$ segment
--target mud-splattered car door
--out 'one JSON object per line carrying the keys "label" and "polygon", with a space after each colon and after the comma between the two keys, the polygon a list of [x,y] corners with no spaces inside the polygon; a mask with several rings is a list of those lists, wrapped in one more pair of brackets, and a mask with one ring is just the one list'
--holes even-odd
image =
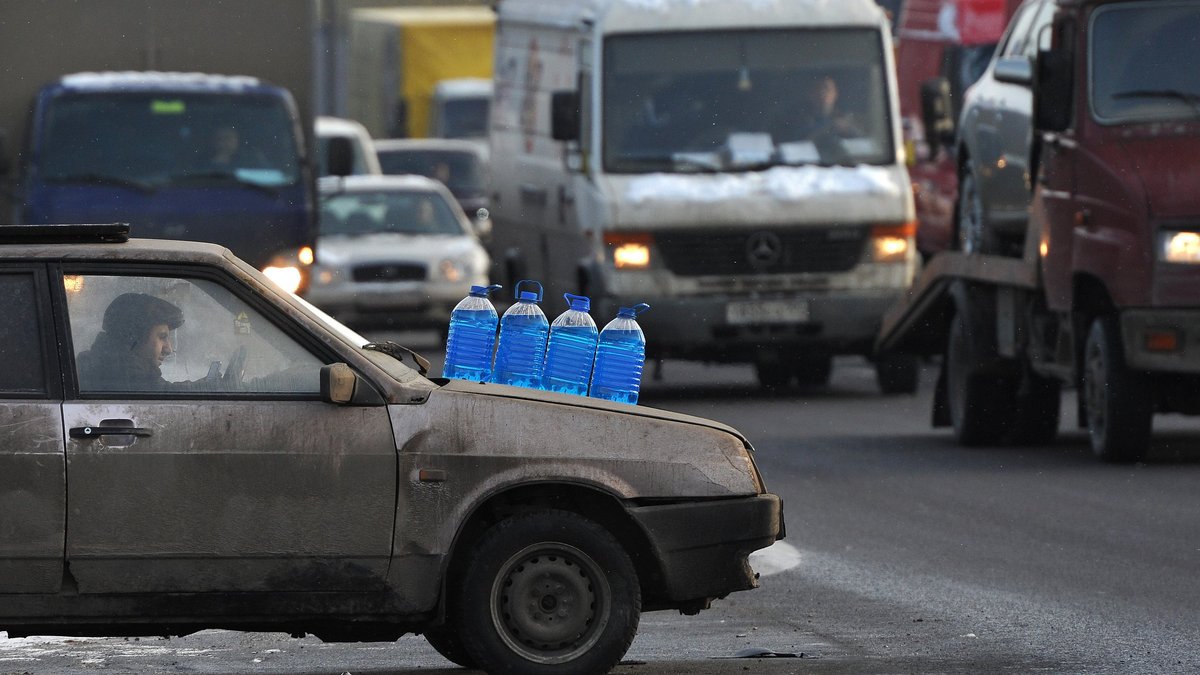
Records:
{"label": "mud-splattered car door", "polygon": [[395,512],[396,452],[386,406],[343,407],[321,402],[318,371],[329,359],[321,343],[266,303],[219,278],[164,277],[146,273],[113,274],[66,269],[63,279],[74,369],[64,408],[68,487],[67,566],[81,593],[252,591],[361,591],[381,588],[388,568]]}

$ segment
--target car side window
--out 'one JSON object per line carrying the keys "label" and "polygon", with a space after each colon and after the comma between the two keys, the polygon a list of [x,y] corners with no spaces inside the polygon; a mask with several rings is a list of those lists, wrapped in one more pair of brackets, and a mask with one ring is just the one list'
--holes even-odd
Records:
{"label": "car side window", "polygon": [[41,320],[37,306],[37,286],[33,272],[6,272],[0,272],[0,316],[4,317],[0,324],[0,370],[0,396],[5,397],[29,395],[45,395],[47,391]]}
{"label": "car side window", "polygon": [[319,372],[323,362],[229,290],[210,280],[188,278],[83,274],[64,277],[78,382],[81,393],[172,393],[319,394]]}
{"label": "car side window", "polygon": [[1051,33],[1048,28],[1053,18],[1056,7],[1055,3],[1045,3],[1040,6],[1035,16],[1026,39],[1022,47],[1021,55],[1031,59],[1036,58],[1038,50],[1049,49]]}

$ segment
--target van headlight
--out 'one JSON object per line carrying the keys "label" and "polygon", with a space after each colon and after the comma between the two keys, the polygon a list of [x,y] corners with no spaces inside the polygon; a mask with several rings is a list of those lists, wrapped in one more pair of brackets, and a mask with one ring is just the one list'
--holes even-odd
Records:
{"label": "van headlight", "polygon": [[916,227],[915,223],[907,223],[903,225],[891,226],[877,226],[872,228],[871,232],[872,262],[902,262],[906,260],[910,249],[913,244]]}
{"label": "van headlight", "polygon": [[1200,232],[1194,231],[1164,231],[1159,233],[1159,259],[1165,262],[1187,264],[1195,264],[1200,263]]}
{"label": "van headlight", "polygon": [[616,269],[633,270],[640,270],[649,268],[652,260],[651,251],[653,240],[651,235],[643,233],[609,232],[604,235],[604,241],[606,246],[611,253],[613,265]]}

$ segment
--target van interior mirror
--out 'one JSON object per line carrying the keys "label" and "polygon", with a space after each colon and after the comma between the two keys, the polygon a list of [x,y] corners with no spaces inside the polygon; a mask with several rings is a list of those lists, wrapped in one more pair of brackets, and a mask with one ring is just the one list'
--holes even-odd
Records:
{"label": "van interior mirror", "polygon": [[580,136],[580,98],[577,91],[560,91],[552,93],[551,104],[551,127],[552,139],[560,141],[569,141],[578,140]]}
{"label": "van interior mirror", "polygon": [[1033,89],[1034,93],[1034,125],[1037,130],[1057,132],[1067,129],[1070,123],[1073,84],[1071,60],[1068,52],[1057,50],[1039,52],[1036,64],[1036,84]]}
{"label": "van interior mirror", "polygon": [[1029,59],[1025,57],[1006,57],[997,60],[994,70],[994,77],[998,81],[1029,86],[1032,82],[1032,67]]}
{"label": "van interior mirror", "polygon": [[949,80],[943,76],[926,80],[920,84],[920,97],[922,116],[926,140],[931,148],[953,146],[955,131],[951,87]]}
{"label": "van interior mirror", "polygon": [[352,175],[354,171],[354,145],[349,137],[336,136],[328,139],[326,146],[326,165],[330,175],[339,176],[345,176]]}
{"label": "van interior mirror", "polygon": [[334,363],[322,367],[320,371],[320,387],[321,397],[324,402],[342,405],[382,405],[384,401],[381,395],[367,381],[362,378],[346,363]]}

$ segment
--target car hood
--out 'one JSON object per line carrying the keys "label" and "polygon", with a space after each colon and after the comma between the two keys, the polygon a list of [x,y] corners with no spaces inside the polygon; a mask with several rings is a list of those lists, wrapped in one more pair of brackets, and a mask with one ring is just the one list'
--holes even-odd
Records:
{"label": "car hood", "polygon": [[1160,218],[1181,218],[1194,217],[1200,214],[1195,195],[1200,194],[1200,172],[1196,168],[1196,157],[1200,155],[1200,135],[1196,135],[1194,127],[1192,133],[1163,135],[1150,133],[1123,138],[1119,143],[1129,171],[1138,177],[1145,191],[1148,210],[1154,216]]}
{"label": "car hood", "polygon": [[337,266],[374,261],[392,261],[403,260],[435,263],[443,259],[464,256],[479,249],[479,244],[467,235],[452,236],[438,235],[413,235],[390,233],[382,233],[355,237],[341,236],[324,236],[317,240],[317,260],[321,266]]}

